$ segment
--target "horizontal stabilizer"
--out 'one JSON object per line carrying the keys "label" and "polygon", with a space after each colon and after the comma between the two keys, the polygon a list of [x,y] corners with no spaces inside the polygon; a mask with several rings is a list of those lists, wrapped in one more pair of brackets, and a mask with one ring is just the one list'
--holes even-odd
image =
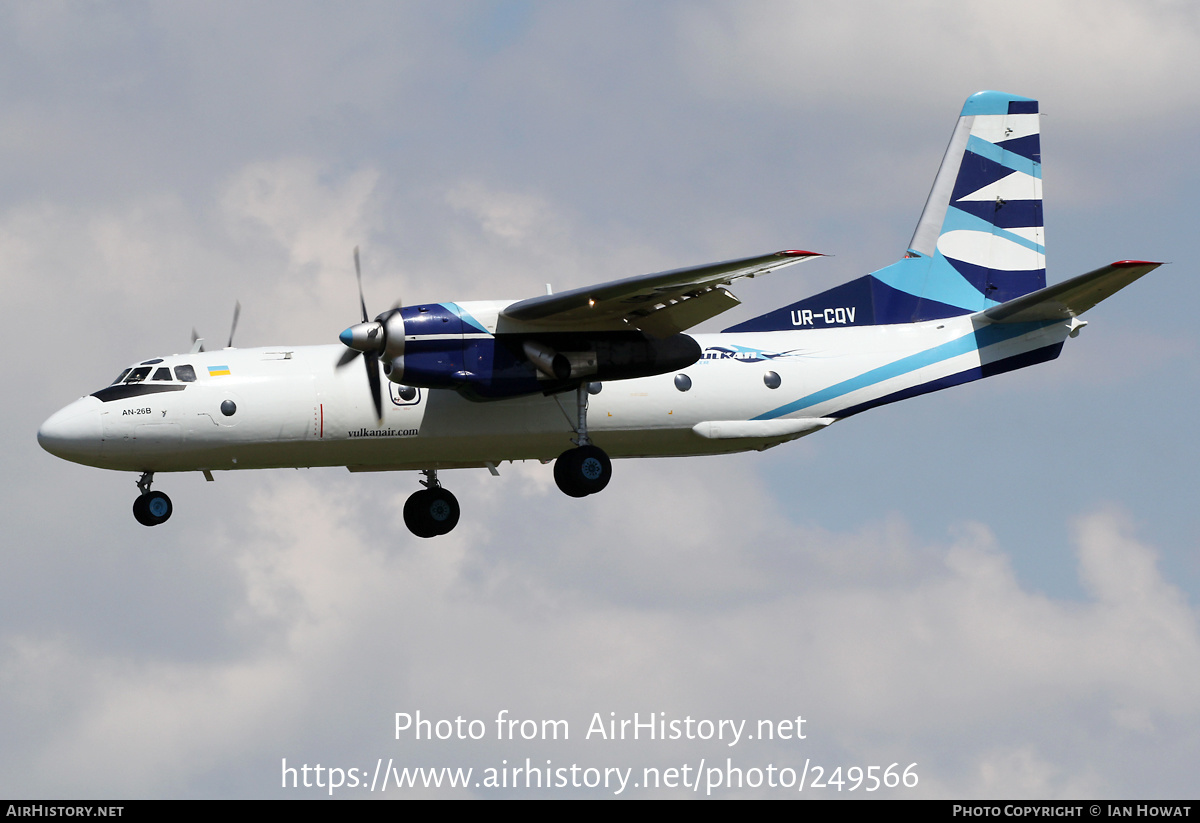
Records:
{"label": "horizontal stabilizer", "polygon": [[1124,260],[1008,301],[981,312],[981,316],[994,323],[1017,323],[1067,319],[1081,314],[1162,264],[1158,262]]}

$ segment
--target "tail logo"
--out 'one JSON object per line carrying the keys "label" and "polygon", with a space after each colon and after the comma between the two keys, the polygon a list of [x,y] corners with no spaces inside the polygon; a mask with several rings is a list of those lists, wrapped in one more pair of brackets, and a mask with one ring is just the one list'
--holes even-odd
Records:
{"label": "tail logo", "polygon": [[977,312],[1045,287],[1046,280],[1042,209],[1042,173],[1038,103],[1030,99],[988,90],[969,97],[959,118],[906,254],[896,263],[822,293],[725,330],[729,332],[769,331],[840,326],[882,325],[934,320]]}

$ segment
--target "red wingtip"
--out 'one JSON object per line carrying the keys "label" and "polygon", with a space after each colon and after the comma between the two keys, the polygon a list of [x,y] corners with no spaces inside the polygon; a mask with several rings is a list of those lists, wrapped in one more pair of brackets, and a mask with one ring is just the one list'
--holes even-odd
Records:
{"label": "red wingtip", "polygon": [[1161,262],[1138,260],[1121,260],[1110,264],[1114,267],[1128,267],[1150,265],[1155,266],[1162,265]]}
{"label": "red wingtip", "polygon": [[805,250],[785,250],[777,253],[777,256],[791,256],[795,257],[804,256],[808,257],[819,256],[825,256],[824,254]]}

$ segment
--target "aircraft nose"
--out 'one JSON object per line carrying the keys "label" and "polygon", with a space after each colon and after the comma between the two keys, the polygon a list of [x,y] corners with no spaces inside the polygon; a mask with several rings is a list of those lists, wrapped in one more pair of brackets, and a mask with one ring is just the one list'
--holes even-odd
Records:
{"label": "aircraft nose", "polygon": [[100,402],[96,398],[89,396],[79,399],[55,413],[42,424],[37,435],[39,443],[47,452],[64,459],[80,463],[101,453],[102,437],[99,409]]}

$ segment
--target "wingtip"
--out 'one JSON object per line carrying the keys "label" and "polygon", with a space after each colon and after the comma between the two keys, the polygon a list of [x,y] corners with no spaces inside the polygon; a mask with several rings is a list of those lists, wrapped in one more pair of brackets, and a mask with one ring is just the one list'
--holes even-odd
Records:
{"label": "wingtip", "polygon": [[1165,263],[1158,261],[1134,260],[1121,260],[1110,264],[1115,268],[1121,268],[1141,266],[1160,266]]}
{"label": "wingtip", "polygon": [[798,257],[810,257],[827,256],[822,253],[804,250],[785,250],[777,252],[777,256]]}

